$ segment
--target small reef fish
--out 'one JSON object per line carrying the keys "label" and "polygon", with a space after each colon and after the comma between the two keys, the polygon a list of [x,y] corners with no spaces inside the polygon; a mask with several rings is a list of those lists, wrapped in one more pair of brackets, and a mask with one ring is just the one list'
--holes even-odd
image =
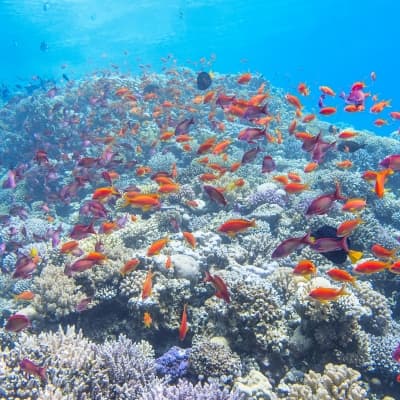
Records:
{"label": "small reef fish", "polygon": [[385,259],[390,259],[394,258],[396,254],[399,249],[398,247],[393,249],[388,249],[378,244],[374,244],[371,248],[371,251],[374,256],[378,258]]}
{"label": "small reef fish", "polygon": [[336,107],[330,106],[326,106],[321,108],[320,107],[319,114],[327,116],[336,113],[337,110]]}
{"label": "small reef fish", "polygon": [[147,256],[149,257],[160,254],[161,250],[166,246],[169,241],[169,236],[162,238],[153,242],[150,246],[147,251]]}
{"label": "small reef fish", "polygon": [[339,282],[345,283],[349,283],[355,286],[356,278],[350,274],[350,273],[345,270],[336,268],[333,268],[327,271],[327,275],[332,279]]}
{"label": "small reef fish", "polygon": [[337,236],[341,237],[348,236],[361,224],[364,222],[361,218],[354,218],[356,219],[347,220],[343,222],[338,226],[337,231]]}
{"label": "small reef fish", "polygon": [[84,311],[87,310],[87,309],[89,305],[92,301],[92,298],[90,297],[86,297],[88,298],[84,298],[78,302],[75,307],[75,311],[79,313]]}
{"label": "small reef fish", "polygon": [[262,162],[262,173],[269,173],[275,170],[276,168],[276,164],[272,157],[268,155],[265,155]]}
{"label": "small reef fish", "polygon": [[135,270],[140,263],[140,260],[136,258],[129,260],[120,268],[120,272],[122,276],[124,276]]}
{"label": "small reef fish", "polygon": [[8,318],[7,322],[5,326],[5,330],[8,331],[15,332],[19,332],[31,326],[31,323],[28,317],[22,314],[14,314]]}
{"label": "small reef fish", "polygon": [[144,300],[150,296],[151,296],[152,292],[152,288],[153,282],[152,284],[152,279],[155,274],[150,270],[148,271],[143,284],[141,297],[143,301]]}
{"label": "small reef fish", "polygon": [[205,283],[209,282],[214,286],[215,292],[215,296],[224,300],[225,302],[230,303],[230,297],[227,285],[221,277],[217,275],[212,275],[207,271],[206,270],[204,281]]}
{"label": "small reef fish", "polygon": [[316,275],[317,271],[317,268],[313,262],[309,260],[302,260],[298,262],[298,263],[292,271],[294,275],[298,275],[303,277],[308,280],[310,279],[312,275]]}
{"label": "small reef fish", "polygon": [[150,328],[152,324],[152,318],[149,312],[144,312],[143,321],[144,325],[146,328]]}
{"label": "small reef fish", "polygon": [[323,94],[331,96],[335,96],[336,94],[330,87],[326,86],[319,86],[319,89]]}
{"label": "small reef fish", "polygon": [[341,297],[348,294],[345,289],[345,285],[344,284],[341,288],[323,287],[318,287],[314,289],[313,289],[309,292],[309,296],[314,299],[324,304],[328,303],[331,301],[335,301],[339,299]]}
{"label": "small reef fish", "polygon": [[247,84],[251,79],[251,74],[249,73],[244,73],[237,79],[237,83],[240,84]]}
{"label": "small reef fish", "polygon": [[346,202],[342,207],[342,211],[354,212],[358,212],[362,210],[366,207],[367,204],[365,199],[359,198],[351,198],[353,199],[348,199]]}
{"label": "small reef fish", "polygon": [[357,264],[354,268],[354,272],[361,274],[371,274],[375,273],[380,272],[390,267],[390,263],[386,261],[372,260],[368,260]]}
{"label": "small reef fish", "polygon": [[334,201],[347,200],[341,193],[340,183],[336,181],[335,192],[328,194],[324,194],[314,199],[310,204],[306,211],[306,216],[315,215],[322,215],[327,213],[330,209]]}
{"label": "small reef fish", "polygon": [[187,244],[194,249],[196,248],[196,239],[194,235],[190,232],[185,231],[183,232],[182,233],[184,238]]}
{"label": "small reef fish", "polygon": [[273,252],[271,256],[273,258],[281,258],[286,257],[299,248],[304,245],[309,244],[310,244],[310,240],[311,236],[309,232],[307,234],[301,237],[291,238],[287,239],[280,243],[277,247]]}
{"label": "small reef fish", "polygon": [[20,367],[22,371],[23,371],[28,375],[32,375],[36,376],[41,380],[44,382],[47,381],[46,372],[46,367],[41,367],[37,365],[33,362],[27,358],[24,358],[19,364]]}
{"label": "small reef fish", "polygon": [[392,169],[390,170],[396,171],[400,171],[400,154],[396,154],[388,156],[381,161],[380,161],[379,165],[385,168]]}
{"label": "small reef fish", "polygon": [[175,136],[183,135],[188,133],[191,125],[195,123],[193,117],[190,118],[186,119],[185,119],[178,123],[176,127],[174,132]]}
{"label": "small reef fish", "polygon": [[29,290],[26,290],[14,296],[14,299],[17,301],[31,301],[35,297],[35,293]]}
{"label": "small reef fish", "polygon": [[256,221],[254,220],[238,219],[230,219],[221,225],[217,230],[222,233],[224,233],[231,237],[235,237],[237,233],[241,233],[245,231],[251,227],[256,227]]}
{"label": "small reef fish", "polygon": [[187,304],[184,304],[179,330],[179,340],[183,342],[189,329],[187,321]]}
{"label": "small reef fish", "polygon": [[204,184],[203,189],[209,198],[215,202],[220,205],[225,206],[227,205],[227,202],[224,196],[221,191],[216,188],[212,186],[206,185],[205,186]]}
{"label": "small reef fish", "polygon": [[308,96],[310,94],[310,90],[305,83],[300,83],[297,88],[298,92],[302,95],[304,96]]}

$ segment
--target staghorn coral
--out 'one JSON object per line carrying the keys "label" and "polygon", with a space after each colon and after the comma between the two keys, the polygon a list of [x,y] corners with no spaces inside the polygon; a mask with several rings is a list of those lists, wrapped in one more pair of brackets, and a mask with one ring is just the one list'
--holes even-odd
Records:
{"label": "staghorn coral", "polygon": [[368,387],[366,383],[359,380],[361,376],[359,372],[344,365],[327,364],[324,369],[324,373],[321,374],[311,370],[305,375],[302,385],[297,383],[288,385],[288,394],[286,398],[289,400],[352,400],[358,400],[367,399]]}
{"label": "staghorn coral", "polygon": [[75,307],[81,299],[87,297],[80,286],[76,285],[75,280],[65,275],[62,267],[49,264],[44,267],[39,276],[34,277],[32,289],[36,294],[32,304],[37,313],[40,318],[48,318],[52,320],[58,320],[62,317],[67,315],[75,310]]}

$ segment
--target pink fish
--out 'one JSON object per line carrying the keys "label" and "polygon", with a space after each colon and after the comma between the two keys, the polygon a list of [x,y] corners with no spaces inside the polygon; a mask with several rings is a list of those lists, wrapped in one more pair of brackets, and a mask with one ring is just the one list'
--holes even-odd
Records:
{"label": "pink fish", "polygon": [[46,381],[47,380],[46,375],[46,368],[44,367],[40,367],[27,358],[24,358],[19,364],[20,368],[26,373],[29,375],[34,375],[41,379],[42,381]]}
{"label": "pink fish", "polygon": [[287,239],[280,243],[277,247],[273,252],[271,256],[273,258],[281,258],[286,257],[289,255],[301,246],[303,245],[310,244],[310,233],[307,233],[307,234],[301,237]]}
{"label": "pink fish", "polygon": [[78,240],[85,238],[89,236],[96,233],[94,229],[93,222],[88,225],[78,224],[75,225],[69,236],[73,239]]}
{"label": "pink fish", "polygon": [[400,171],[400,154],[394,154],[396,155],[392,155],[388,156],[382,160],[379,164],[381,166],[385,168],[391,169],[394,171]]}
{"label": "pink fish", "polygon": [[327,213],[331,207],[334,201],[341,200],[346,200],[345,196],[342,196],[339,182],[336,182],[336,187],[335,192],[328,194],[324,194],[314,199],[309,206],[306,212],[306,216],[313,215],[322,215]]}
{"label": "pink fish", "polygon": [[73,263],[71,265],[67,265],[65,268],[64,273],[69,276],[72,276],[73,274],[83,272],[94,267],[97,263],[97,262],[98,261],[90,259],[82,258],[77,260]]}
{"label": "pink fish", "polygon": [[28,317],[22,314],[14,314],[8,318],[5,328],[5,330],[15,332],[19,332],[28,327],[32,325]]}
{"label": "pink fish", "polygon": [[204,185],[203,188],[206,193],[209,197],[210,199],[219,204],[225,206],[227,205],[227,202],[225,198],[221,192],[217,189],[213,187],[208,185]]}

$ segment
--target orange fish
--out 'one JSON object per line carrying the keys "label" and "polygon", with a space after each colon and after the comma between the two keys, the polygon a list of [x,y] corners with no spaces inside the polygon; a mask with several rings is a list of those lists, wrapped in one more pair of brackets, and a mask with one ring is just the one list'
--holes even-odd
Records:
{"label": "orange fish", "polygon": [[375,123],[373,124],[379,127],[383,126],[384,125],[388,125],[388,124],[387,120],[379,118],[380,119],[376,119],[373,123]]}
{"label": "orange fish", "polygon": [[118,196],[120,195],[118,191],[113,187],[102,187],[95,190],[92,196],[92,199],[102,201],[107,201],[112,196]]}
{"label": "orange fish", "polygon": [[151,173],[151,168],[147,166],[141,166],[137,168],[136,169],[136,175],[139,176],[143,176],[143,175]]}
{"label": "orange fish", "polygon": [[199,179],[204,182],[216,180],[220,178],[220,176],[215,175],[211,173],[204,173],[199,176]]}
{"label": "orange fish", "polygon": [[103,262],[103,261],[107,260],[107,256],[104,254],[100,252],[89,252],[84,258],[84,259],[92,261],[99,263]]}
{"label": "orange fish", "polygon": [[348,294],[345,290],[345,286],[344,284],[341,288],[323,287],[318,287],[314,289],[309,292],[309,296],[318,301],[325,304],[329,302],[330,301],[335,301],[339,299],[341,297]]}
{"label": "orange fish", "polygon": [[101,233],[108,234],[115,230],[115,229],[119,228],[118,223],[115,221],[105,221],[101,223],[100,230]]}
{"label": "orange fish", "polygon": [[371,251],[376,257],[384,259],[391,259],[395,257],[395,255],[399,249],[400,248],[388,249],[378,244],[374,244],[371,248]]}
{"label": "orange fish", "polygon": [[35,293],[29,290],[26,290],[14,296],[14,299],[17,301],[28,301],[33,300],[34,296],[35,298]]}
{"label": "orange fish", "polygon": [[383,198],[385,191],[385,190],[384,186],[388,176],[393,174],[395,172],[391,169],[383,169],[385,170],[377,171],[376,174],[375,187],[375,191],[376,195],[380,198]]}
{"label": "orange fish", "polygon": [[319,164],[315,162],[311,162],[309,163],[304,167],[304,171],[305,173],[309,173],[313,171],[318,168]]}
{"label": "orange fish", "polygon": [[160,185],[170,184],[174,184],[175,183],[170,177],[166,176],[158,176],[154,178],[154,181]]}
{"label": "orange fish", "polygon": [[400,261],[397,261],[395,262],[389,266],[389,271],[396,274],[400,274]]}
{"label": "orange fish", "polygon": [[183,308],[183,310],[180,324],[179,331],[179,340],[182,341],[184,340],[189,329],[187,321],[187,304],[185,304]]}
{"label": "orange fish", "polygon": [[350,235],[363,221],[361,218],[354,218],[356,219],[347,220],[343,222],[338,226],[336,235],[340,237],[342,237]]}
{"label": "orange fish", "polygon": [[294,134],[297,126],[297,120],[293,119],[295,120],[292,120],[290,124],[289,123],[288,131],[290,135]]}
{"label": "orange fish", "polygon": [[391,118],[396,120],[400,120],[400,112],[394,111],[392,112],[390,112],[390,114]]}
{"label": "orange fish", "polygon": [[302,120],[303,123],[308,123],[312,121],[316,118],[315,114],[308,114],[304,116]]}
{"label": "orange fish", "polygon": [[166,131],[161,134],[160,139],[162,141],[166,141],[172,138],[173,136],[174,138],[174,132],[172,131]]}
{"label": "orange fish", "polygon": [[351,198],[353,199],[348,199],[346,202],[342,207],[342,211],[356,212],[361,210],[365,208],[366,206],[366,200],[361,198]]}
{"label": "orange fish", "polygon": [[149,312],[145,312],[143,317],[143,321],[144,325],[146,328],[150,328],[152,324],[152,318]]}
{"label": "orange fish", "polygon": [[390,264],[386,261],[372,260],[368,260],[357,264],[354,268],[354,272],[364,274],[370,274],[380,272],[388,268],[389,268]]}
{"label": "orange fish", "polygon": [[207,139],[202,143],[201,143],[197,151],[197,153],[198,155],[203,154],[211,150],[212,147],[214,146],[216,139],[215,137],[212,137]]}
{"label": "orange fish", "polygon": [[232,163],[229,169],[230,172],[234,172],[238,170],[240,168],[241,164],[241,162],[239,161]]}
{"label": "orange fish", "polygon": [[140,260],[136,258],[135,258],[128,261],[121,267],[120,271],[121,275],[125,276],[127,274],[135,270],[140,263]]}
{"label": "orange fish", "polygon": [[208,102],[212,101],[215,95],[215,91],[210,91],[208,92],[204,95],[203,104],[210,103]]}
{"label": "orange fish", "polygon": [[222,233],[224,233],[231,237],[233,237],[238,233],[245,232],[248,228],[252,227],[256,227],[256,225],[255,220],[237,219],[230,219],[221,225],[217,230]]}
{"label": "orange fish", "polygon": [[345,139],[343,140],[354,138],[356,135],[357,137],[357,132],[351,131],[343,131],[337,136],[341,139]]}
{"label": "orange fish", "polygon": [[383,111],[384,108],[389,107],[390,107],[390,104],[391,100],[383,100],[379,102],[374,104],[370,109],[370,112],[373,113],[378,113],[382,111]]}
{"label": "orange fish", "polygon": [[346,169],[351,168],[353,164],[352,161],[348,160],[344,160],[336,162],[336,166],[339,168]]}
{"label": "orange fish", "polygon": [[344,107],[344,111],[349,112],[357,112],[364,111],[365,107],[366,106],[362,105],[349,104]]}
{"label": "orange fish", "polygon": [[150,270],[149,270],[146,275],[145,280],[143,284],[142,291],[142,296],[141,294],[142,301],[150,296],[151,296],[152,290],[152,279],[154,275],[154,273]]}
{"label": "orange fish", "polygon": [[172,262],[171,255],[168,254],[166,258],[165,264],[165,268],[168,269],[170,269],[172,266]]}
{"label": "orange fish", "polygon": [[290,94],[286,94],[285,97],[288,102],[292,105],[296,107],[298,109],[302,109],[303,106],[302,105],[300,101],[297,96],[292,95]]}
{"label": "orange fish", "polygon": [[217,155],[223,153],[226,149],[231,143],[232,141],[229,139],[225,139],[227,140],[223,140],[223,141],[216,144],[212,152],[213,154]]}
{"label": "orange fish", "polygon": [[321,92],[325,94],[330,96],[334,96],[336,95],[335,93],[330,87],[326,86],[320,86],[319,89]]}
{"label": "orange fish", "polygon": [[163,194],[174,193],[178,192],[180,189],[180,188],[179,184],[173,183],[169,184],[163,184],[159,187],[158,192]]}
{"label": "orange fish", "polygon": [[308,260],[300,260],[293,270],[293,274],[302,276],[305,278],[309,280],[311,277],[311,275],[315,275],[317,273],[317,269],[315,265],[312,261]]}
{"label": "orange fish", "polygon": [[169,237],[167,236],[165,237],[153,242],[150,246],[147,251],[147,256],[149,257],[160,254],[161,250],[166,246],[169,241]]}
{"label": "orange fish", "polygon": [[331,115],[337,112],[336,107],[330,106],[325,106],[327,107],[323,107],[319,110],[319,114],[329,116],[327,115]]}
{"label": "orange fish", "polygon": [[299,193],[305,190],[308,190],[310,185],[296,182],[288,182],[284,187],[285,192],[291,194]]}
{"label": "orange fish", "polygon": [[297,173],[292,172],[288,172],[287,176],[290,181],[300,183],[302,179],[301,178]]}
{"label": "orange fish", "polygon": [[305,83],[300,83],[297,88],[298,92],[302,95],[304,96],[308,96],[310,94],[310,90],[309,89]]}
{"label": "orange fish", "polygon": [[274,180],[284,185],[287,185],[289,182],[288,177],[284,175],[276,175],[278,176],[274,176],[273,179]]}
{"label": "orange fish", "polygon": [[196,248],[196,239],[194,235],[190,232],[185,231],[181,233],[183,234],[185,240],[193,249]]}
{"label": "orange fish", "polygon": [[183,134],[178,136],[177,136],[175,140],[177,143],[181,143],[186,142],[194,139],[193,138],[193,137],[189,135],[185,134]]}
{"label": "orange fish", "polygon": [[147,194],[138,194],[133,197],[129,197],[127,192],[126,194],[125,192],[124,197],[125,202],[123,206],[125,206],[129,205],[135,208],[141,208],[144,212],[149,210],[153,208],[158,208],[161,204],[157,197]]}
{"label": "orange fish", "polygon": [[64,254],[70,253],[74,250],[78,248],[79,244],[79,242],[75,241],[67,241],[69,242],[65,242],[61,247],[60,252]]}
{"label": "orange fish", "polygon": [[316,137],[310,133],[306,132],[296,132],[295,135],[296,139],[305,140],[312,139]]}
{"label": "orange fish", "polygon": [[348,283],[352,284],[354,287],[356,280],[356,278],[346,271],[346,270],[334,268],[327,271],[327,275],[332,279],[339,282]]}
{"label": "orange fish", "polygon": [[249,73],[245,73],[243,74],[237,79],[237,83],[240,84],[247,84],[251,79],[251,74]]}

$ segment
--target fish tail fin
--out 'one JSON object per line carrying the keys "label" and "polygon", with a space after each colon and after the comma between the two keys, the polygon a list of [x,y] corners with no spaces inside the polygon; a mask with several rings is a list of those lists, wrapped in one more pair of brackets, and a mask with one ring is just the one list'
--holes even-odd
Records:
{"label": "fish tail fin", "polygon": [[312,238],[311,232],[308,232],[302,239],[302,243],[304,244],[311,245],[315,242],[315,238],[313,236]]}
{"label": "fish tail fin", "polygon": [[250,227],[254,227],[255,229],[256,225],[256,221],[254,218],[250,223]]}
{"label": "fish tail fin", "polygon": [[208,282],[212,282],[212,278],[210,273],[207,271],[205,271],[205,276],[203,280],[204,283]]}
{"label": "fish tail fin", "polygon": [[348,255],[352,263],[353,264],[360,260],[362,258],[363,254],[363,252],[354,250],[348,250]]}
{"label": "fish tail fin", "polygon": [[350,294],[350,293],[346,291],[346,284],[343,284],[341,288],[340,289],[338,294],[341,296],[351,295]]}
{"label": "fish tail fin", "polygon": [[46,371],[46,367],[39,367],[38,370],[38,374],[41,379],[41,380],[46,381],[47,381]]}

